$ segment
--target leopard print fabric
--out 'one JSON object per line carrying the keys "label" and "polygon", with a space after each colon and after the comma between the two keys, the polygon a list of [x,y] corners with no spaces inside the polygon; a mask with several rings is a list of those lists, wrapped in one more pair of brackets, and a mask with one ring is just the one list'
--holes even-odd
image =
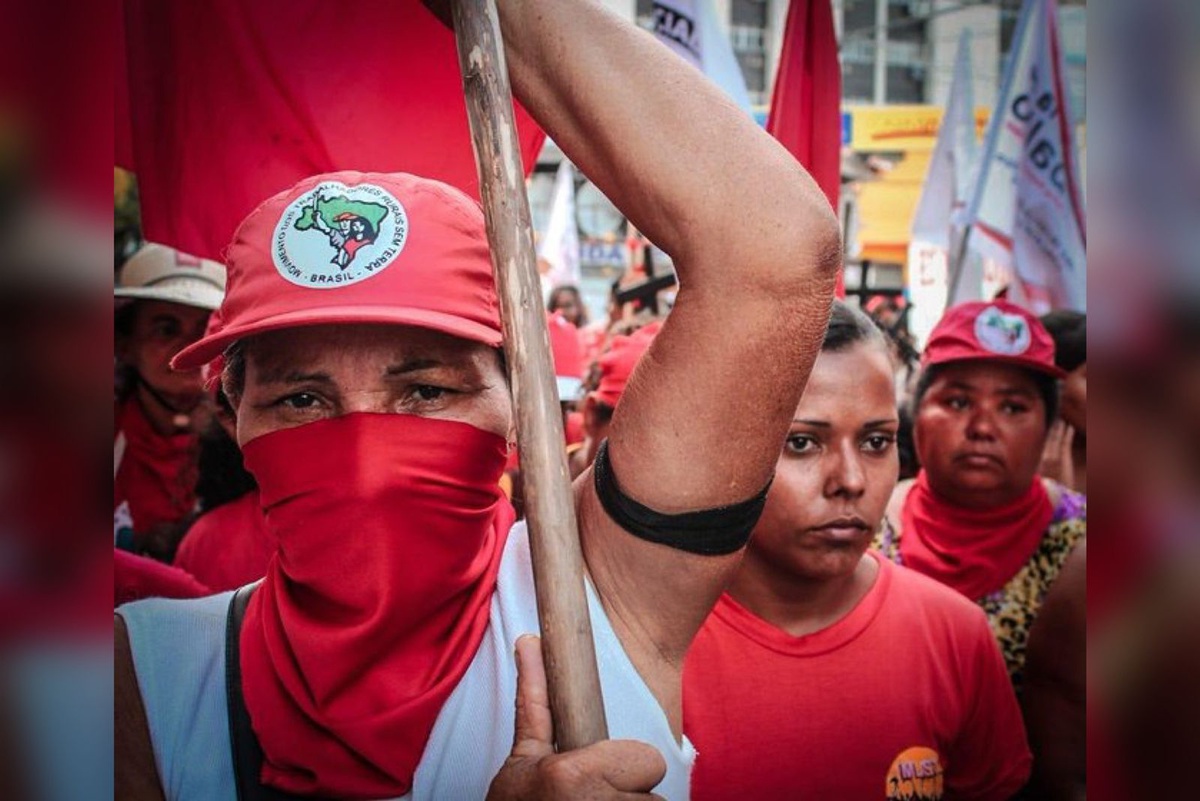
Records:
{"label": "leopard print fabric", "polygon": [[[1029,631],[1048,590],[1058,576],[1070,553],[1086,535],[1086,497],[1064,487],[1058,487],[1058,500],[1051,523],[1037,550],[1029,560],[1002,589],[976,601],[985,613],[1002,652],[1011,680],[1019,694],[1022,685],[1025,653]],[[899,546],[902,533],[896,533],[885,520],[872,545],[892,562],[903,564]]]}

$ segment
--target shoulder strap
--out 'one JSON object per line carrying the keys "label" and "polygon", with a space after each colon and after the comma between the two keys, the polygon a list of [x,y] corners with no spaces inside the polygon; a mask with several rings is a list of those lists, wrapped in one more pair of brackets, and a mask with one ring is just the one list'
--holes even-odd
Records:
{"label": "shoulder strap", "polygon": [[227,621],[225,652],[226,662],[226,688],[231,747],[238,801],[287,801],[298,797],[262,784],[260,778],[264,756],[260,745],[253,731],[242,693],[240,662],[240,632],[249,600],[261,581],[240,588],[234,594],[230,603]]}

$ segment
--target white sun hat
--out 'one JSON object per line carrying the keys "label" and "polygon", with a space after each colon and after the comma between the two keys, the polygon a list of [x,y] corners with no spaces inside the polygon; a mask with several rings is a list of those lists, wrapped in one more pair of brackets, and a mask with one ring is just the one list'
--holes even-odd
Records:
{"label": "white sun hat", "polygon": [[225,293],[226,273],[224,266],[217,262],[192,256],[161,244],[147,243],[123,265],[115,286],[114,294],[116,298],[158,300],[211,310],[215,310],[220,306]]}

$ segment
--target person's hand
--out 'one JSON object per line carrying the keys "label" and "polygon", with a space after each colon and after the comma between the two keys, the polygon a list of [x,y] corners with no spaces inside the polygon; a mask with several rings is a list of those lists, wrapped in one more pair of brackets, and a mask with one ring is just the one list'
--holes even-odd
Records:
{"label": "person's hand", "polygon": [[1074,488],[1074,473],[1073,448],[1075,429],[1060,418],[1051,425],[1044,447],[1040,470],[1042,476],[1052,479],[1069,488]]}
{"label": "person's hand", "polygon": [[666,770],[664,758],[651,745],[631,740],[609,740],[563,754],[555,754],[553,746],[553,730],[539,637],[525,635],[518,639],[515,653],[518,670],[513,750],[489,788],[488,801],[537,801],[621,799],[625,801],[660,798],[649,793],[664,777]]}

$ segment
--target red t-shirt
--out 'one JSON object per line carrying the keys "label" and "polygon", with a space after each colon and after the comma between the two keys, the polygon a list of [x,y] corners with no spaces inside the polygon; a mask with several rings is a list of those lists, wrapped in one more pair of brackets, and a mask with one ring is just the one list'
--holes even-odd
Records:
{"label": "red t-shirt", "polygon": [[684,730],[699,752],[692,782],[692,799],[813,799],[862,800],[1008,799],[1027,781],[1031,764],[1022,718],[1001,656],[981,610],[975,604],[931,580],[872,554],[880,568],[872,589],[846,617],[822,631],[796,638],[747,611],[727,594],[722,596],[687,654],[684,683]]}
{"label": "red t-shirt", "polygon": [[200,516],[186,533],[176,553],[174,564],[192,574],[215,592],[235,589],[262,578],[265,574],[268,561],[275,550],[276,540],[268,530],[256,489],[235,500],[224,504]]}
{"label": "red t-shirt", "polygon": [[178,522],[193,511],[195,503],[194,487],[196,477],[195,458],[196,436],[190,433],[162,436],[155,431],[135,398],[130,398],[117,408],[115,458],[119,460],[114,479],[114,511],[126,503],[135,532],[143,533],[160,524]]}

